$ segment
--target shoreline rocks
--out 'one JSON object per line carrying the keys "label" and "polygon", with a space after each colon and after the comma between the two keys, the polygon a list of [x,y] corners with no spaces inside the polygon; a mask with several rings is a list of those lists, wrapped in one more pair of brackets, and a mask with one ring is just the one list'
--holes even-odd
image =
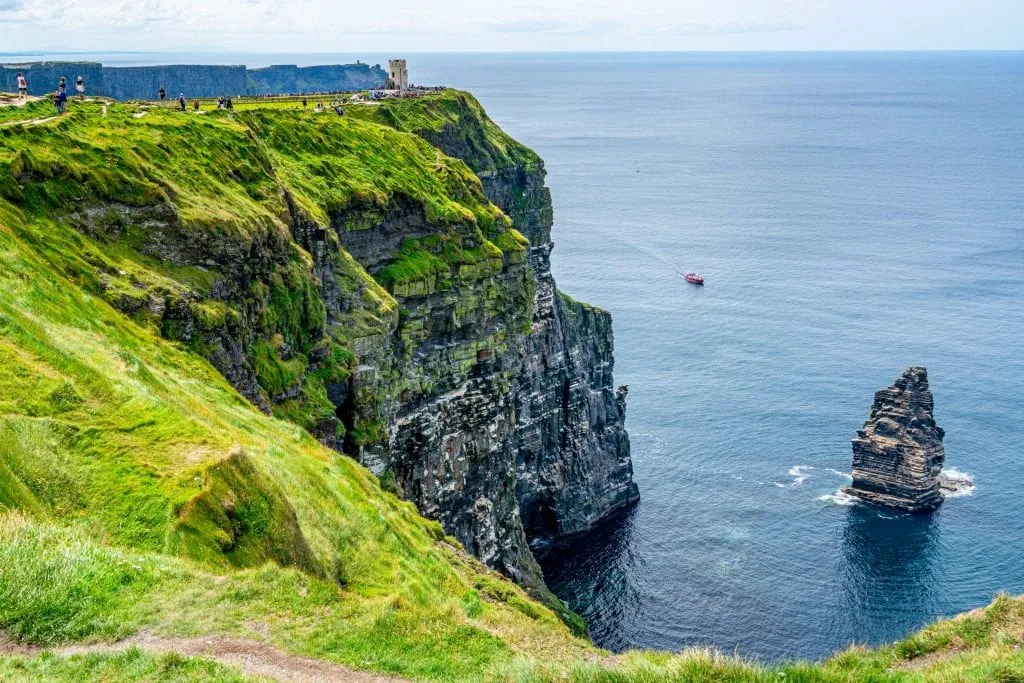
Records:
{"label": "shoreline rocks", "polygon": [[955,471],[942,471],[939,476],[939,483],[940,491],[944,497],[953,497],[969,495],[974,491],[975,487],[973,480],[966,474]]}
{"label": "shoreline rocks", "polygon": [[943,443],[944,431],[933,419],[933,396],[929,389],[927,371],[924,367],[906,368],[892,386],[877,391],[868,419],[853,441],[853,484],[843,492],[867,501],[912,512],[925,512],[937,508],[943,501],[943,488],[955,490],[964,485],[960,479],[941,474],[945,457]]}

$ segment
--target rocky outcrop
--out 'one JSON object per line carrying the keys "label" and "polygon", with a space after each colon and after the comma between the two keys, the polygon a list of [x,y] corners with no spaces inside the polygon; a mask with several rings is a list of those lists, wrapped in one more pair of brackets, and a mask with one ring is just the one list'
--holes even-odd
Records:
{"label": "rocky outcrop", "polygon": [[528,537],[534,544],[587,530],[599,520],[640,499],[633,480],[628,436],[624,426],[626,392],[615,389],[612,324],[610,313],[574,300],[557,289],[551,270],[553,210],[543,160],[499,129],[470,94],[452,92],[449,97],[456,107],[423,110],[420,118],[409,117],[400,107],[386,105],[376,110],[382,122],[418,134],[447,154],[462,160],[480,177],[485,194],[511,218],[515,228],[530,240],[528,258],[535,280],[531,333],[526,339],[516,401],[517,492],[522,520]]}
{"label": "rocky outcrop", "polygon": [[165,87],[169,98],[175,98],[182,92],[187,98],[247,94],[277,94],[347,90],[380,87],[387,78],[381,67],[359,63],[355,64],[300,67],[293,65],[277,65],[259,69],[248,69],[243,65],[171,65],[124,67],[107,67],[95,62],[33,62],[0,65],[0,91],[15,92],[18,71],[24,72],[28,81],[30,94],[39,95],[55,91],[60,78],[64,76],[71,85],[80,75],[84,78],[88,94],[123,99],[155,99],[161,84]]}
{"label": "rocky outcrop", "polygon": [[[437,520],[473,554],[544,598],[549,597],[530,544],[586,530],[607,515],[637,500],[625,427],[625,391],[615,389],[611,315],[558,292],[550,268],[552,209],[542,161],[494,127],[464,93],[447,92],[434,99],[394,100],[339,118],[299,119],[284,111],[249,112],[199,132],[220,161],[199,168],[190,188],[203,193],[195,202],[239,208],[243,217],[186,211],[173,202],[79,202],[62,219],[101,243],[124,242],[139,258],[128,270],[105,269],[98,280],[103,298],[119,309],[206,357],[254,405],[300,425],[321,441],[355,458],[427,516]],[[434,139],[357,120],[381,111],[415,114],[434,103],[451,120]],[[191,159],[190,137],[167,139],[168,154]],[[18,177],[34,183],[34,158],[19,160]],[[465,154],[465,163],[444,153]]]}
{"label": "rocky outcrop", "polygon": [[853,441],[853,483],[845,492],[871,502],[914,512],[927,511],[936,508],[943,500],[940,488],[940,475],[944,460],[943,431],[933,419],[933,398],[928,385],[927,370],[923,367],[912,367],[905,370],[892,386],[878,391],[868,419]]}
{"label": "rocky outcrop", "polygon": [[[424,402],[403,401],[387,448],[361,447],[357,456],[375,472],[394,470],[402,489],[427,515],[437,518],[475,554],[526,586],[543,587],[540,572],[525,542],[533,544],[585,531],[609,514],[638,501],[625,426],[625,392],[615,390],[611,314],[575,300],[558,291],[550,267],[553,209],[542,160],[497,129],[468,94],[452,93],[457,119],[437,128],[406,125],[398,108],[381,116],[390,125],[416,133],[448,155],[463,160],[480,178],[485,196],[511,218],[512,226],[529,240],[524,264],[508,264],[508,274],[528,265],[526,286],[511,286],[518,300],[496,317],[492,302],[485,304],[492,324],[502,321],[501,345],[480,348],[481,327],[462,341],[477,340],[458,362],[473,364],[476,377],[451,395],[440,393]],[[422,237],[423,217],[400,202],[380,214],[373,231],[338,231],[346,249],[373,272],[402,239]],[[398,290],[396,296],[410,315],[400,323],[414,327],[427,348],[457,345],[458,339],[426,333],[438,326],[419,322],[446,316],[443,300],[429,294]],[[423,362],[431,354],[414,351],[415,365],[397,373],[415,377],[426,368],[458,378],[451,362]],[[512,312],[521,317],[525,300],[528,319],[510,318]],[[448,386],[430,379],[434,387]]]}
{"label": "rocky outcrop", "polygon": [[530,239],[529,260],[537,282],[533,308],[532,333],[528,339],[517,402],[516,439],[519,507],[527,535],[534,544],[586,530],[616,510],[636,502],[640,496],[633,480],[628,436],[624,427],[625,401],[618,398],[613,381],[613,337],[610,313],[577,301],[558,291],[550,269],[552,206],[550,193],[544,183],[544,164],[538,161],[482,174],[484,193],[513,219],[513,225]]}

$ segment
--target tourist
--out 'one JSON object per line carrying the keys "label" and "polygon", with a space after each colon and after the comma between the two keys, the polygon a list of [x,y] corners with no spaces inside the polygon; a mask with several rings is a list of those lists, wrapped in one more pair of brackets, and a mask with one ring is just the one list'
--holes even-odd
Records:
{"label": "tourist", "polygon": [[80,100],[84,100],[84,96],[85,88],[84,79],[82,76],[78,76],[76,82],[76,89],[78,93]]}
{"label": "tourist", "polygon": [[27,99],[28,95],[28,90],[27,81],[25,77],[21,71],[17,75],[17,80],[18,94],[20,98]]}
{"label": "tourist", "polygon": [[65,77],[61,77],[59,83],[58,92],[61,93],[65,93],[66,95],[66,81]]}
{"label": "tourist", "polygon": [[193,108],[195,112],[199,112],[200,108],[200,102],[198,98],[195,98],[193,102]]}
{"label": "tourist", "polygon": [[163,85],[160,85],[159,88],[158,92],[158,96],[160,101],[164,101],[166,98],[166,91]]}
{"label": "tourist", "polygon": [[186,111],[186,101],[182,92],[179,95],[178,101],[181,113]]}
{"label": "tourist", "polygon": [[303,109],[307,108],[307,100],[304,96],[304,98],[302,98],[302,105]]}
{"label": "tourist", "polygon": [[63,114],[66,110],[67,97],[66,90],[62,89],[55,94],[54,99],[56,110],[58,115]]}

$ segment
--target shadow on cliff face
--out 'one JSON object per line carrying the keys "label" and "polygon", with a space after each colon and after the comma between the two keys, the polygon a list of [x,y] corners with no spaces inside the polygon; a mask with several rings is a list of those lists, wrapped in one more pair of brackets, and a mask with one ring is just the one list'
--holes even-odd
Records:
{"label": "shadow on cliff face", "polygon": [[892,639],[926,622],[935,614],[941,600],[935,591],[941,542],[937,515],[920,515],[891,512],[875,506],[861,504],[848,508],[848,517],[843,531],[840,576],[841,599],[838,606],[846,612],[843,618],[857,625],[853,632],[870,633],[891,633]]}
{"label": "shadow on cliff face", "polygon": [[641,606],[634,577],[643,575],[642,559],[633,553],[633,539],[636,505],[609,516],[588,532],[533,549],[542,567],[546,582],[554,593],[568,602],[570,607],[588,622],[592,639],[603,647],[619,650],[629,646],[622,627]]}

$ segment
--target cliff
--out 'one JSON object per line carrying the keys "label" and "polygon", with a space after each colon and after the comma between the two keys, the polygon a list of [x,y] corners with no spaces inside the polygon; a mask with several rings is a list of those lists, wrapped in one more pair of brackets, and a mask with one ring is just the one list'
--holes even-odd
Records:
{"label": "cliff", "polygon": [[[444,111],[453,117],[444,135],[470,130],[475,151],[503,163],[486,165],[455,144],[368,120],[275,109],[197,116],[150,110],[135,118],[116,108],[105,118],[84,111],[53,128],[33,129],[9,140],[12,157],[6,188],[17,205],[38,201],[44,214],[73,228],[97,253],[87,271],[98,295],[122,313],[206,358],[256,407],[298,424],[331,448],[350,454],[446,529],[479,559],[551,601],[529,542],[580,531],[637,498],[624,425],[624,403],[614,390],[610,315],[558,294],[549,269],[551,206],[539,158],[498,131],[469,96],[451,92],[362,109],[371,120],[386,112]],[[466,156],[475,169],[445,152]]]}
{"label": "cliff", "polygon": [[891,387],[877,391],[868,419],[853,441],[853,484],[844,491],[868,501],[914,512],[931,510],[941,505],[940,476],[944,460],[943,431],[933,419],[933,398],[928,385],[927,370],[921,366],[906,369]]}
{"label": "cliff", "polygon": [[[74,103],[69,114],[54,120],[47,102],[0,110],[0,680],[239,680],[241,675],[303,678],[325,671],[354,680],[370,678],[348,668],[411,680],[464,681],[724,680],[892,681],[1020,679],[1024,602],[1009,597],[876,650],[854,647],[825,662],[760,665],[710,651],[606,653],[573,634],[557,613],[466,553],[458,540],[393,493],[434,494],[440,513],[493,490],[495,510],[472,518],[497,521],[502,505],[520,506],[524,466],[503,460],[520,430],[551,435],[550,427],[520,427],[523,406],[544,403],[521,392],[523,368],[543,296],[530,245],[511,223],[550,211],[547,202],[527,201],[505,213],[489,200],[471,168],[413,135],[369,121],[279,109],[194,115],[128,104]],[[609,359],[608,315],[553,295],[570,370],[577,354]],[[598,444],[616,443],[609,361],[574,380],[596,387],[587,409],[606,416]],[[518,157],[525,170],[534,158],[474,114],[494,159]],[[380,478],[322,441],[378,464]],[[562,449],[588,440],[575,422]],[[544,194],[535,170],[523,196]],[[404,480],[405,455],[425,475]],[[440,460],[419,446],[441,441]],[[571,408],[547,416],[565,426]],[[438,99],[462,118],[463,105]]]}
{"label": "cliff", "polygon": [[625,391],[617,392],[612,375],[614,365],[611,318],[607,312],[576,301],[558,291],[550,267],[552,212],[551,194],[544,183],[545,172],[543,160],[498,129],[471,95],[452,91],[439,98],[384,102],[380,106],[349,111],[422,137],[449,155],[463,160],[480,177],[485,195],[511,218],[513,226],[530,241],[527,257],[535,278],[531,333],[527,338],[515,407],[515,442],[518,507],[528,538],[535,542],[584,531],[615,510],[633,504],[639,497],[633,480],[628,437],[624,427]]}
{"label": "cliff", "polygon": [[380,87],[386,81],[386,73],[379,67],[365,64],[331,65],[300,67],[293,65],[279,65],[257,69],[249,69],[242,65],[174,65],[123,67],[107,67],[95,62],[34,62],[0,65],[0,91],[16,92],[16,75],[20,71],[26,75],[31,95],[41,95],[55,91],[62,76],[72,85],[80,75],[84,78],[88,94],[124,100],[135,99],[156,99],[159,87],[163,84],[170,99],[182,92],[188,98],[246,94],[284,94],[298,92],[319,92],[362,89]]}

